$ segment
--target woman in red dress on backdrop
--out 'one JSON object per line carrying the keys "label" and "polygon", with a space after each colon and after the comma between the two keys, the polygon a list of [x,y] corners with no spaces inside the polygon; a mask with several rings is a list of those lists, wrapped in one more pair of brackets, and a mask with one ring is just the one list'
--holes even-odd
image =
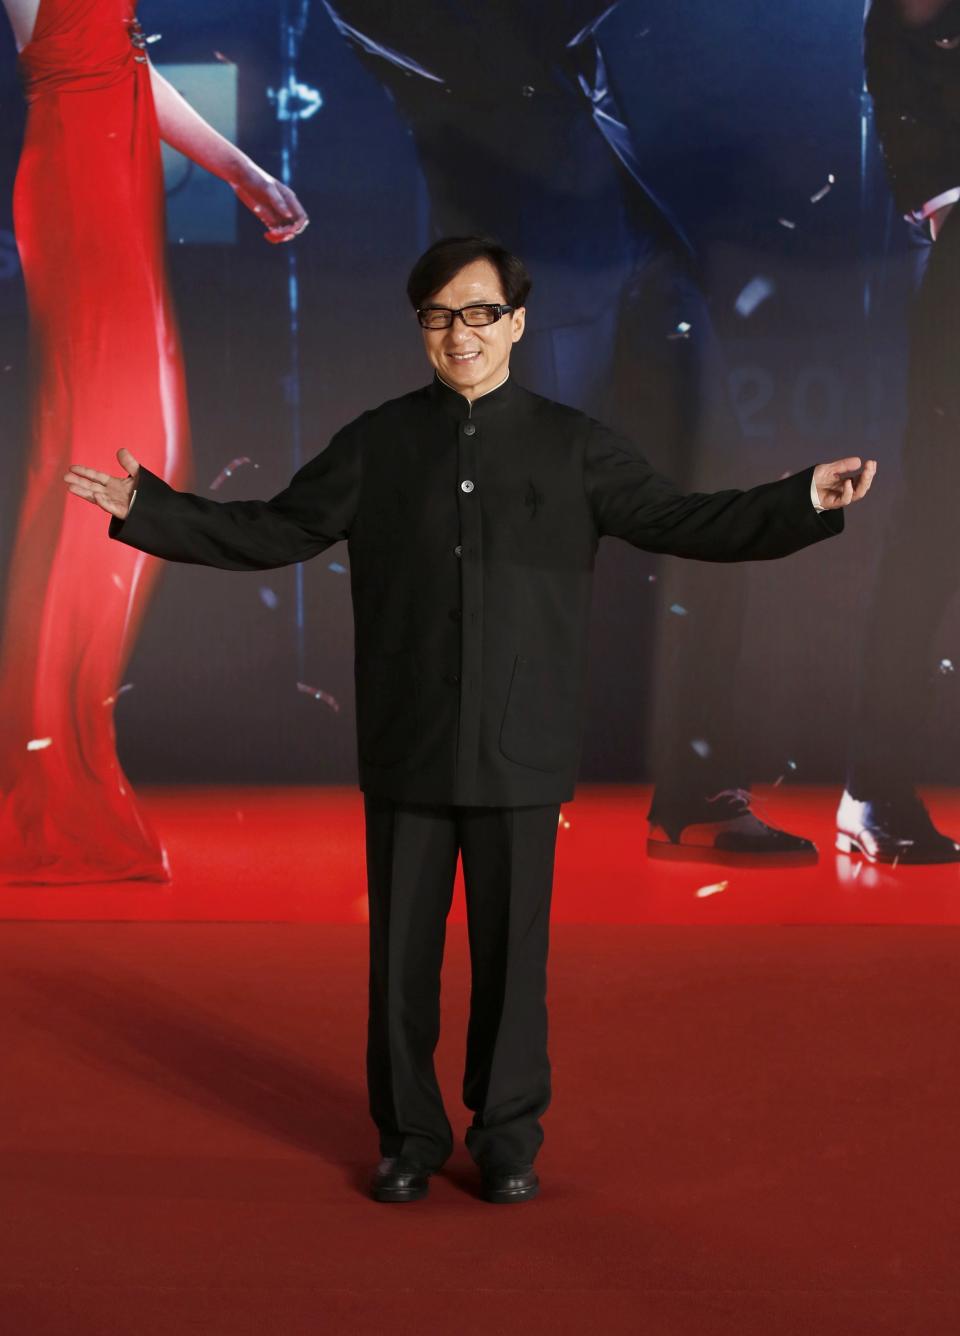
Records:
{"label": "woman in red dress on backdrop", "polygon": [[148,63],[133,0],[3,0],[15,34],[29,111],[14,196],[14,221],[29,303],[34,361],[33,445],[9,574],[0,666],[0,876],[21,881],[53,883],[169,878],[163,846],[145,820],[116,755],[112,705],[160,565],[130,549],[104,544],[96,514],[66,505],[60,477],[72,460],[97,456],[105,467],[135,434],[141,459],[177,488],[183,485],[189,469],[188,425],[181,352],[165,274],[161,138],[225,180],[267,227],[267,241],[288,241],[306,226],[307,218],[293,192],[270,176],[210,127]]}

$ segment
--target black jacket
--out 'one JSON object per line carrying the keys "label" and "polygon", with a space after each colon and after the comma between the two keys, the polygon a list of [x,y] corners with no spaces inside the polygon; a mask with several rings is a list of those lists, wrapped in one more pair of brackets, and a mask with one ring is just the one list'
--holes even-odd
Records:
{"label": "black jacket", "polygon": [[913,27],[903,23],[896,0],[872,0],[866,19],[864,40],[867,84],[874,103],[876,123],[897,207],[906,213],[918,210],[929,200],[960,185],[960,46],[953,43],[960,35],[960,0],[952,0],[934,21]]}
{"label": "black jacket", "polygon": [[348,539],[355,620],[357,716],[361,785],[367,792],[404,801],[472,805],[526,805],[566,801],[572,796],[580,750],[591,582],[598,540],[612,534],[646,550],[718,562],[780,558],[843,528],[842,512],[816,513],[810,499],[811,470],[749,490],[684,495],[651,468],[635,446],[578,412],[528,392],[511,379],[472,405],[437,379],[431,385],[366,413],[348,425],[271,500],[221,503],[175,491],[145,469],[128,520],[111,522],[111,536],[162,558],[239,570],[264,569],[306,560],[341,539]]}

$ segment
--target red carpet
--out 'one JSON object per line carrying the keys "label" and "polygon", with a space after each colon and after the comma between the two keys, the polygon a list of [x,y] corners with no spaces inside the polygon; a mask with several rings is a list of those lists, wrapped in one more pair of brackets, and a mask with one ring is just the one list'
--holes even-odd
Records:
{"label": "red carpet", "polygon": [[[954,930],[935,928],[618,927],[561,925],[555,930],[551,982],[555,1101],[547,1116],[541,1199],[512,1209],[479,1202],[462,1148],[424,1202],[392,1208],[371,1203],[361,1189],[375,1150],[362,1090],[365,929],[357,925],[7,923],[0,928],[0,1015],[3,1019],[0,1302],[3,1336],[313,1336],[637,1333],[678,1336],[952,1336],[960,1322],[957,1039],[960,1010]],[[458,1094],[466,990],[464,930],[450,933],[440,1074],[456,1129],[466,1125]]]}
{"label": "red carpet", "polygon": [[[817,840],[821,858],[814,866],[763,868],[649,860],[645,852],[649,789],[628,786],[584,787],[565,809],[559,834],[554,922],[711,924],[766,923],[960,923],[960,866],[879,868],[833,851],[833,819],[839,791],[832,788],[774,788],[757,793],[757,810],[775,823]],[[201,921],[205,920],[358,923],[365,918],[362,801],[356,790],[328,788],[222,788],[145,790],[145,808],[167,842],[174,879],[171,884],[127,883],[103,886],[29,887],[0,885],[0,919]],[[960,836],[960,791],[927,791],[932,813],[947,832]],[[452,921],[463,922],[462,895],[457,897]]]}

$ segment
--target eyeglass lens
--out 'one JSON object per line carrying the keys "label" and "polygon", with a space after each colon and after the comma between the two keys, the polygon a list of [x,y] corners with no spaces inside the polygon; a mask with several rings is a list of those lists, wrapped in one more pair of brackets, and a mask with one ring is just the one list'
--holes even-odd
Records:
{"label": "eyeglass lens", "polygon": [[[473,327],[493,323],[499,318],[497,306],[482,304],[463,308],[460,314],[465,324]],[[421,322],[426,328],[446,328],[451,325],[456,312],[446,308],[428,308],[420,312]]]}

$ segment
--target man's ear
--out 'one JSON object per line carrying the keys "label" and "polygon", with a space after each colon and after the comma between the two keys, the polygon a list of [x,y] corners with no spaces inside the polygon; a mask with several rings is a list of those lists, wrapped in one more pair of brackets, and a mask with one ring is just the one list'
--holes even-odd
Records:
{"label": "man's ear", "polygon": [[514,343],[518,342],[524,333],[525,323],[525,307],[520,307],[512,314],[512,340]]}

